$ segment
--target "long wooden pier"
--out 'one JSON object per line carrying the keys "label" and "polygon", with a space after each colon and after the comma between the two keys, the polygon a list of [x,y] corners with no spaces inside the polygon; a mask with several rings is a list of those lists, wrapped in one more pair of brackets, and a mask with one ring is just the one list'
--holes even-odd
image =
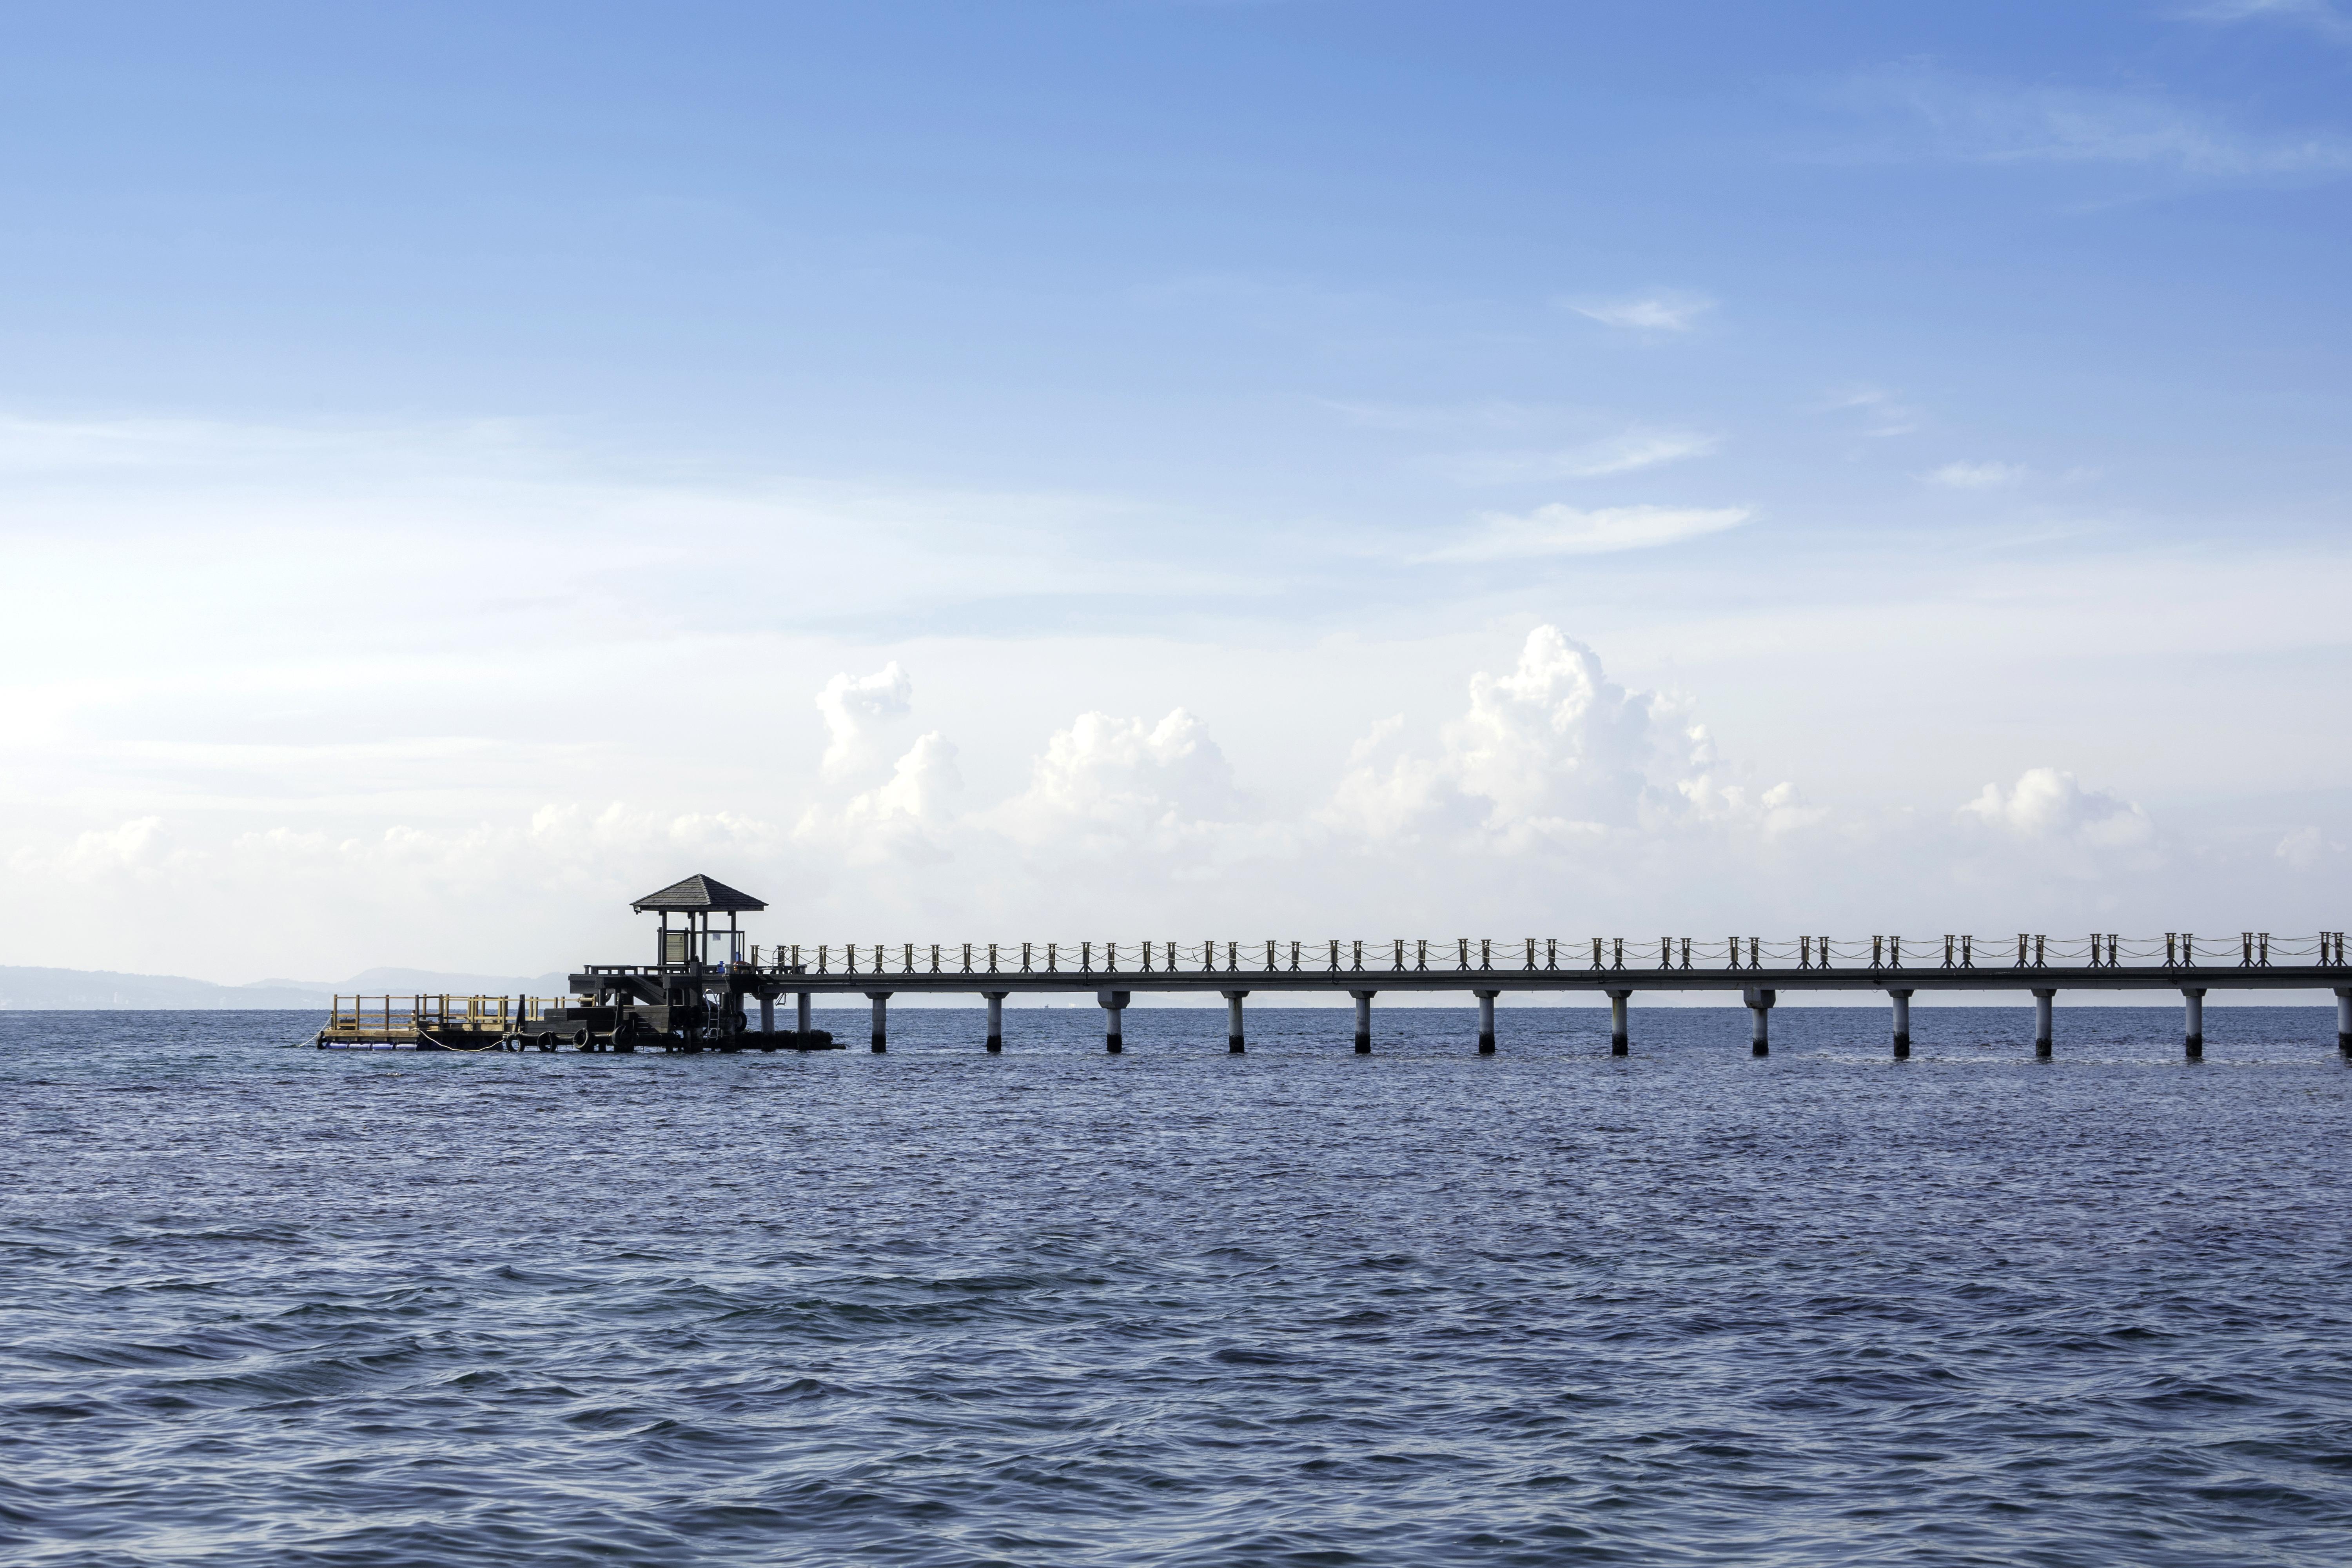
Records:
{"label": "long wooden pier", "polygon": [[[1658,991],[1737,993],[1752,1016],[1751,1049],[1768,1054],[1769,1015],[1782,992],[1877,990],[1890,999],[1894,1053],[1909,1054],[1908,1003],[1919,992],[2029,992],[2035,1002],[2037,1054],[2053,1049],[2052,1003],[2058,991],[2175,991],[2183,997],[2186,1054],[2202,1055],[2201,1002],[2210,990],[2333,990],[2338,1000],[2338,1050],[2352,1060],[2352,976],[2340,931],[2288,939],[2249,931],[2219,941],[2181,931],[2137,941],[2105,931],[2065,940],[2032,932],[1990,939],[1958,933],[1927,940],[1882,934],[1858,940],[1816,935],[1769,942],[1759,937],[1434,939],[822,944],[744,949],[735,914],[765,904],[705,877],[691,877],[632,906],[663,914],[656,964],[589,965],[569,978],[573,992],[593,1004],[566,1012],[554,1026],[625,1040],[630,1012],[656,1007],[672,1047],[793,1040],[807,1033],[814,997],[861,994],[872,1004],[871,1050],[887,1049],[887,1001],[898,994],[973,994],[988,1003],[987,1050],[1002,1049],[1001,1004],[1010,994],[1092,993],[1106,1014],[1105,1049],[1123,1050],[1122,1013],[1138,992],[1219,995],[1229,1005],[1228,1049],[1245,1050],[1244,997],[1345,992],[1356,1004],[1355,1049],[1371,1050],[1370,1000],[1381,992],[1465,994],[1478,1005],[1477,1049],[1496,1049],[1494,1002],[1505,994],[1603,994],[1611,1001],[1612,1052],[1630,1050],[1629,1004],[1637,994]],[[777,1031],[773,1007],[786,994],[797,1000],[796,1029]],[[671,912],[686,914],[683,931],[668,925]]]}

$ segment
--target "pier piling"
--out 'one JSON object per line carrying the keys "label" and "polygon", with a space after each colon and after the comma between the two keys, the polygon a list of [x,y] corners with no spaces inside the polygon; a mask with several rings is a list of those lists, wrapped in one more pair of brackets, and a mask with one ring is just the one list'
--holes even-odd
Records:
{"label": "pier piling", "polygon": [[2337,999],[2337,1027],[2339,1052],[2346,1060],[2352,1060],[2352,988],[2336,988],[2335,994]]}
{"label": "pier piling", "polygon": [[991,1054],[1002,1054],[1003,1048],[1002,1010],[1003,999],[1009,994],[1003,991],[983,992],[987,1005],[987,1029],[985,1046],[986,1051]]}
{"label": "pier piling", "polygon": [[2183,987],[2184,1010],[2185,1058],[2190,1060],[2201,1060],[2203,1045],[2202,1029],[2202,1006],[2206,990],[2201,987]]}
{"label": "pier piling", "polygon": [[1097,1001],[1106,1011],[1107,1027],[1105,1050],[1108,1054],[1122,1054],[1123,1047],[1121,1015],[1130,999],[1129,992],[1105,990],[1097,992]]}
{"label": "pier piling", "polygon": [[772,1037],[774,1032],[774,997],[772,994],[762,993],[760,997],[760,1027],[761,1034]]}
{"label": "pier piling", "polygon": [[1611,1005],[1611,1055],[1624,1056],[1629,1055],[1628,1006],[1631,992],[1630,988],[1617,988],[1607,991]]}
{"label": "pier piling", "polygon": [[2034,988],[2035,1028],[2034,1048],[2037,1058],[2050,1058],[2053,1054],[2053,1002],[2054,988]]}
{"label": "pier piling", "polygon": [[1910,1001],[1913,990],[1897,988],[1888,992],[1893,1006],[1893,1034],[1892,1047],[1895,1059],[1907,1059],[1910,1055]]}
{"label": "pier piling", "polygon": [[868,992],[867,995],[871,1003],[871,1053],[883,1054],[887,1049],[887,1004],[891,993],[876,993]]}
{"label": "pier piling", "polygon": [[1496,1048],[1494,1015],[1496,999],[1500,993],[1494,989],[1481,989],[1475,992],[1478,1004],[1478,1053],[1484,1055],[1495,1054]]}
{"label": "pier piling", "polygon": [[796,995],[796,1026],[799,1037],[804,1043],[813,1029],[812,1016],[812,993],[801,990]]}
{"label": "pier piling", "polygon": [[1764,1058],[1769,1055],[1769,1014],[1777,1000],[1777,992],[1773,989],[1750,987],[1743,990],[1743,1001],[1751,1012],[1751,1058]]}
{"label": "pier piling", "polygon": [[1244,1054],[1245,1050],[1243,1000],[1250,994],[1246,991],[1228,990],[1221,993],[1228,1004],[1228,1054]]}
{"label": "pier piling", "polygon": [[1356,990],[1351,992],[1355,1005],[1354,1050],[1356,1054],[1370,1054],[1371,1050],[1370,1002],[1376,993],[1367,990]]}

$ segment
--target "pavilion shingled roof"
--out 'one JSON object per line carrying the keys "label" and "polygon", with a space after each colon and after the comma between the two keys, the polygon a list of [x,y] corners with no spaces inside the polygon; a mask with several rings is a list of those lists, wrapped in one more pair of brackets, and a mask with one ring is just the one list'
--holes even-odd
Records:
{"label": "pavilion shingled roof", "polygon": [[633,911],[680,910],[725,912],[762,910],[767,907],[762,900],[728,886],[705,875],[696,874],[632,902]]}

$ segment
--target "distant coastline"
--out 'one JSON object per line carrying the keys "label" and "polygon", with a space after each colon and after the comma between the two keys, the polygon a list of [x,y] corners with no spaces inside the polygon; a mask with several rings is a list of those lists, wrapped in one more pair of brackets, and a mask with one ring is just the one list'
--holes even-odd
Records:
{"label": "distant coastline", "polygon": [[337,983],[271,979],[233,986],[188,977],[58,968],[0,965],[0,1010],[324,1010],[333,994],[561,994],[567,983],[561,973],[530,977],[476,975],[397,968],[373,969]]}

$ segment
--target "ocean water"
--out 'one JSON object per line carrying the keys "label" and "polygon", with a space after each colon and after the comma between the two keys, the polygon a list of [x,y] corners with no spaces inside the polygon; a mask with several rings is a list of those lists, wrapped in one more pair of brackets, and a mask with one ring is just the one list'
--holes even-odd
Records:
{"label": "ocean water", "polygon": [[[0,1013],[0,1557],[13,1563],[1672,1563],[2339,1564],[2352,1559],[2352,1089],[2327,1009],[2210,1008],[2206,1062],[2181,1061],[2176,1009],[2060,1009],[2056,1059],[2032,1060],[2029,1007],[1916,1010],[1914,1060],[1889,1061],[1883,1012],[1781,1007],[1770,1059],[1749,1058],[1744,1012],[1635,1008],[1632,1058],[1607,1058],[1603,1011],[1504,1009],[1500,1054],[1478,1058],[1471,1009],[1376,1008],[1376,1054],[1354,1057],[1346,1011],[1254,1009],[1250,1054],[1227,1057],[1222,1009],[1129,1012],[1125,1056],[1102,1055],[1097,1012],[1009,1012],[1007,1054],[982,1054],[981,1012],[898,1012],[891,1054],[618,1056],[314,1052],[307,1015]],[[862,1041],[863,1008],[818,1020]]]}

